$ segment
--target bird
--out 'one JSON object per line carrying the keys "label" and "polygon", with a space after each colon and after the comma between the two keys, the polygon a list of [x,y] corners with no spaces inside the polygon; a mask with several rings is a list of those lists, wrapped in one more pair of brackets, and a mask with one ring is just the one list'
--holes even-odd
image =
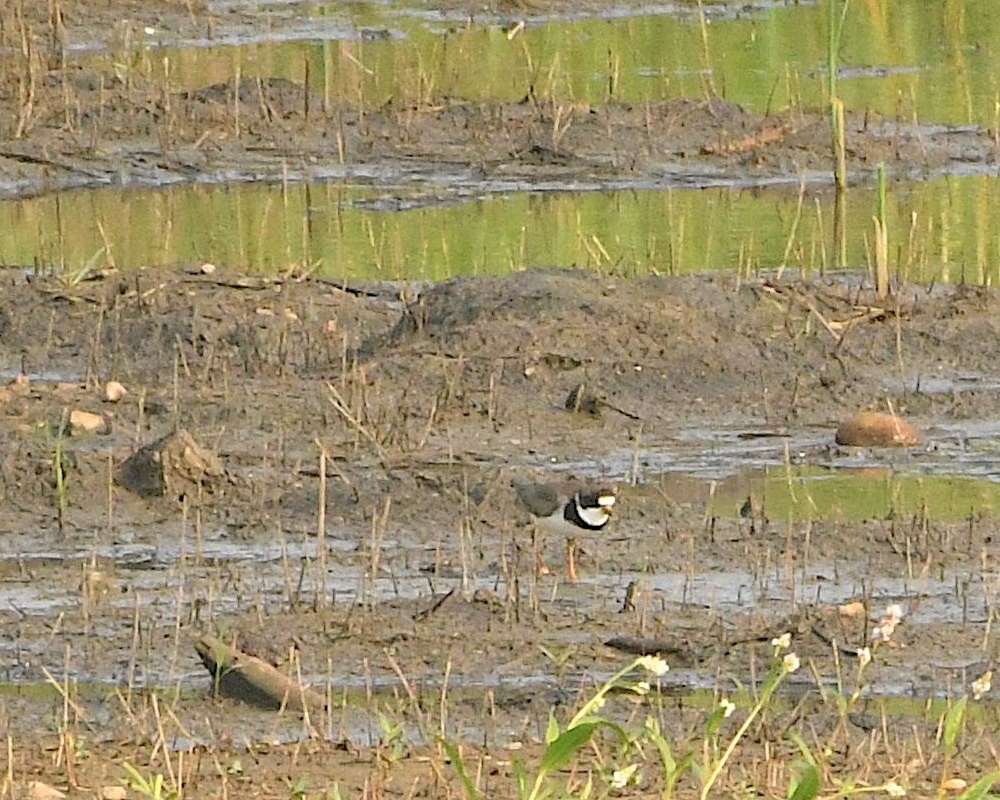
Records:
{"label": "bird", "polygon": [[532,482],[515,479],[512,483],[521,504],[530,514],[537,528],[546,533],[561,535],[567,537],[567,570],[569,579],[574,582],[578,580],[575,564],[576,538],[580,533],[595,532],[604,529],[611,517],[617,499],[618,487],[587,484],[574,481],[559,483]]}

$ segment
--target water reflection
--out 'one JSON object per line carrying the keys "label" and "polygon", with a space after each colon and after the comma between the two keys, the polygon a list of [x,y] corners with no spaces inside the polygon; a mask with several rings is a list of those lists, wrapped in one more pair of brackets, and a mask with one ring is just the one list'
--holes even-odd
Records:
{"label": "water reflection", "polygon": [[[147,40],[147,55],[140,54],[135,69],[175,88],[193,88],[230,80],[237,71],[249,77],[276,77],[306,83],[329,99],[366,106],[447,98],[517,100],[529,94],[588,103],[708,96],[713,93],[757,111],[824,105],[828,3],[814,3],[706,4],[704,21],[692,4],[657,4],[561,14],[519,5],[500,15],[464,9],[451,13],[393,5],[312,3],[310,14],[277,12],[255,3],[240,4],[249,18],[257,13],[266,24],[237,26],[224,17],[211,39],[171,43],[168,31]],[[839,92],[848,110],[871,111],[906,120],[995,125],[1000,69],[995,55],[1000,29],[993,0],[966,0],[960,3],[851,3],[848,9],[838,58]],[[521,21],[516,37],[508,32]]]}
{"label": "water reflection", "polygon": [[[234,270],[271,273],[298,266],[337,280],[439,280],[456,275],[497,274],[533,267],[577,265],[630,274],[731,270],[746,275],[786,267],[814,275],[831,267],[827,238],[832,228],[833,200],[825,189],[805,191],[800,202],[797,189],[722,188],[697,191],[475,192],[458,176],[451,184],[439,175],[433,183],[410,183],[390,190],[337,182],[297,185],[190,186],[151,190],[110,189],[45,196],[0,205],[0,258],[4,263],[77,273],[88,266],[129,268],[209,262]],[[994,178],[977,176],[903,185],[890,192],[889,224],[895,276],[910,281],[991,283],[1000,280],[1000,241],[991,231],[991,221],[1000,218],[1000,198]],[[875,191],[858,188],[848,193],[848,263],[853,268],[868,269]]]}

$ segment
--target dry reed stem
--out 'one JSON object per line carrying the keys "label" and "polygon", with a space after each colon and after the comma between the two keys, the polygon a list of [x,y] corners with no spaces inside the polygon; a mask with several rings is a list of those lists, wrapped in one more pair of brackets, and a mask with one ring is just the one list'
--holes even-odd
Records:
{"label": "dry reed stem", "polygon": [[68,695],[68,687],[64,687],[51,673],[44,665],[39,665],[46,682],[55,688],[63,702],[64,708],[71,708],[78,719],[88,719],[82,707],[75,703]]}
{"label": "dry reed stem", "polygon": [[330,401],[333,406],[349,424],[353,428],[373,445],[384,466],[388,461],[388,456],[379,441],[370,430],[358,420],[348,407],[342,395],[332,383],[327,382],[327,387],[331,395]]}
{"label": "dry reed stem", "polygon": [[319,587],[319,608],[324,608],[326,601],[327,575],[326,540],[327,472],[328,452],[318,438],[314,441],[320,450],[319,463],[319,493],[317,505],[317,537],[316,548],[320,574]]}

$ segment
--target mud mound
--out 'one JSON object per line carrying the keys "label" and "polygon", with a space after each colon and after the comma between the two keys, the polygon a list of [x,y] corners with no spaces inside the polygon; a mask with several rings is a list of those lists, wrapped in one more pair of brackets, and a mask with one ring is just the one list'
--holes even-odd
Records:
{"label": "mud mound", "polygon": [[362,330],[369,332],[391,324],[383,301],[372,302],[321,280],[304,284],[295,280],[201,275],[197,270],[145,270],[128,275],[115,274],[99,275],[75,284],[11,270],[0,276],[3,301],[0,311],[0,364],[23,365],[30,372],[50,371],[71,376],[91,375],[155,382],[178,368],[216,375],[221,372],[243,376],[340,369],[345,353],[359,343]]}
{"label": "mud mound", "polygon": [[[705,414],[730,420],[805,421],[829,425],[847,410],[876,406],[891,396],[903,411],[909,404],[922,413],[951,399],[918,392],[920,377],[983,371],[988,361],[988,343],[995,339],[997,298],[990,292],[963,287],[928,290],[913,286],[881,300],[856,277],[829,282],[740,281],[728,276],[654,276],[632,280],[579,270],[555,269],[525,272],[498,278],[461,278],[428,287],[417,301],[408,306],[388,336],[370,338],[362,349],[369,370],[411,385],[443,363],[452,364],[452,379],[463,386],[464,412],[488,412],[481,399],[500,393],[500,402],[552,425],[552,412],[580,382],[646,422],[678,422]],[[961,400],[971,412],[985,401],[965,392]]]}
{"label": "mud mound", "polygon": [[580,270],[529,271],[501,278],[461,278],[431,287],[406,311],[388,338],[368,343],[369,357],[385,362],[405,353],[408,359],[433,356],[459,360],[466,364],[466,378],[479,381],[492,374],[495,386],[498,378],[495,361],[513,366],[502,371],[502,386],[530,397],[544,391],[543,407],[561,402],[576,383],[583,382],[648,420],[674,415],[693,399],[702,397],[709,386],[715,395],[737,395],[737,403],[747,403],[761,390],[761,361],[770,357],[765,340],[783,312],[774,304],[762,302],[758,290],[723,277],[685,278],[658,276],[635,280],[600,275]]}

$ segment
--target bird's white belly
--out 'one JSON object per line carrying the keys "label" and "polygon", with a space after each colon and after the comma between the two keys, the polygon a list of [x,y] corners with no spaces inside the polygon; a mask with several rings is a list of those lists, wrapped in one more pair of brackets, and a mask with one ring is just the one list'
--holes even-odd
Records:
{"label": "bird's white belly", "polygon": [[537,523],[540,530],[549,535],[559,535],[571,538],[592,533],[597,533],[597,531],[590,531],[579,527],[571,523],[561,516],[556,517],[537,518]]}

